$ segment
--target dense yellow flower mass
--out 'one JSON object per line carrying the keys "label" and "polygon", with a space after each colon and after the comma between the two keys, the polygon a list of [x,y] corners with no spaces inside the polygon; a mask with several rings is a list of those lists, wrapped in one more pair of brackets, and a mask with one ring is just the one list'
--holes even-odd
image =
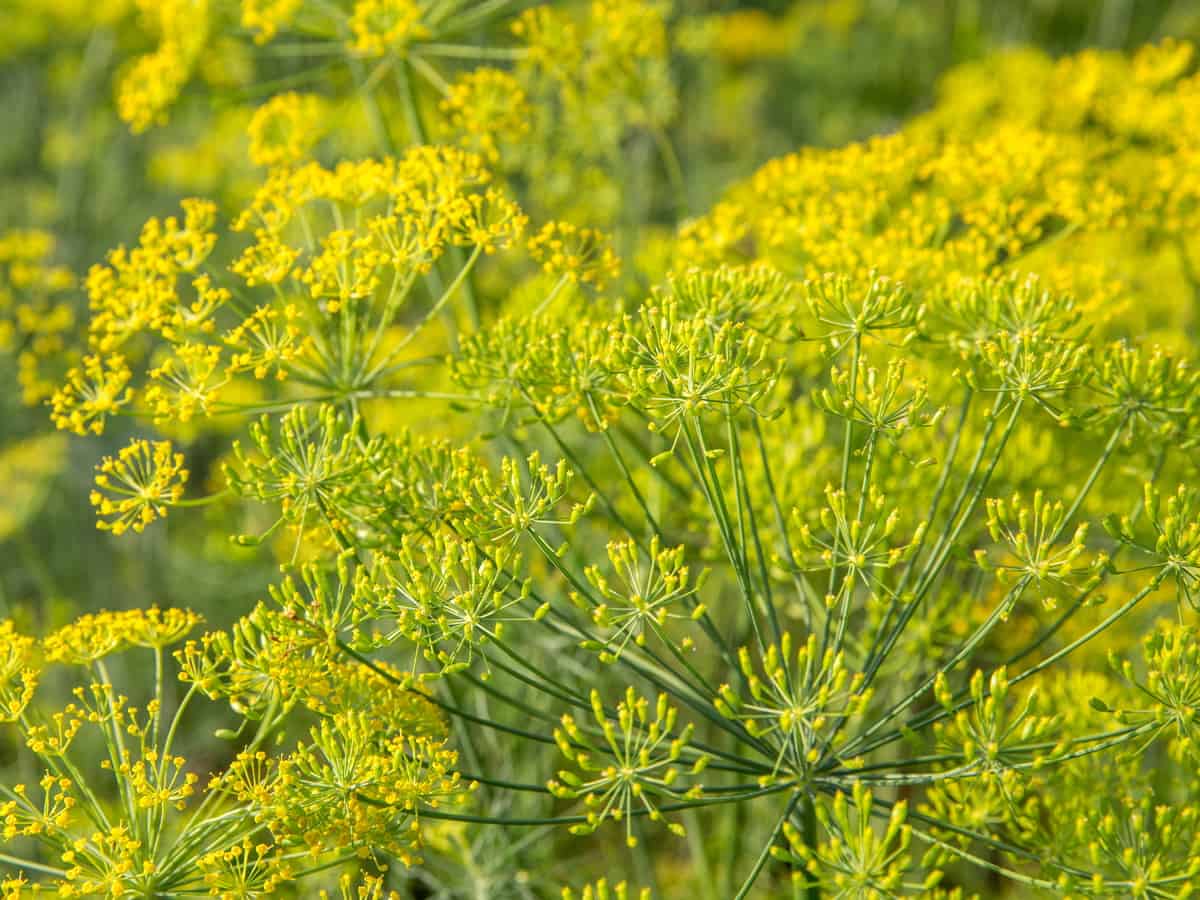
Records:
{"label": "dense yellow flower mass", "polygon": [[74,312],[63,296],[75,287],[75,277],[67,268],[50,263],[55,247],[54,236],[39,230],[16,230],[0,234],[0,351],[17,356],[18,376],[24,402],[31,404],[44,400],[53,388],[46,370],[66,349],[64,338],[74,325]]}
{"label": "dense yellow flower mass", "polygon": [[158,44],[155,50],[132,60],[117,86],[117,111],[134,132],[141,132],[153,125],[165,123],[168,108],[174,103],[189,78],[207,41],[210,19],[209,0],[168,0],[161,2],[138,1],[138,14],[145,19],[147,30],[157,35]]}
{"label": "dense yellow flower mass", "polygon": [[[875,136],[766,154],[746,147],[765,120],[716,121],[784,67],[809,65],[796,48],[857,42],[879,12],[864,2],[699,12],[680,4],[595,0],[535,5],[494,0],[140,0],[77,10],[87,44],[45,70],[49,92],[79,91],[43,149],[55,186],[0,211],[0,358],[23,402],[99,461],[81,480],[61,434],[0,448],[0,469],[32,485],[0,488],[8,516],[0,537],[22,569],[0,577],[0,717],[15,740],[0,777],[1,893],[65,896],[726,898],[1186,897],[1200,885],[1197,610],[1200,606],[1200,274],[1200,62],[1190,41],[1167,37],[1133,50],[1007,48],[949,70],[926,111]],[[39,562],[34,529],[41,504],[102,540],[103,566],[84,562],[106,602],[73,611],[70,579]],[[50,52],[63,12],[33,10],[34,31],[9,40]],[[895,10],[896,41],[930,30]],[[118,159],[99,180],[91,140]]]}
{"label": "dense yellow flower mass", "polygon": [[446,116],[444,130],[466,149],[480,153],[490,164],[500,161],[500,145],[514,146],[529,133],[532,111],[520,82],[510,73],[490,67],[479,67],[466,74],[449,87],[439,107]]}
{"label": "dense yellow flower mass", "polygon": [[[261,725],[258,737],[221,772],[208,777],[174,748],[179,721],[200,685],[195,682],[170,718],[163,708],[163,654],[186,638],[201,620],[189,610],[155,608],[84,616],[46,638],[40,647],[46,661],[72,663],[96,674],[73,690],[74,701],[45,717],[25,713],[38,679],[30,663],[36,643],[5,622],[4,702],[20,725],[27,746],[46,769],[35,791],[20,784],[6,789],[0,812],[6,838],[31,837],[53,851],[63,867],[51,884],[59,897],[113,896],[179,890],[219,896],[265,896],[295,877],[297,855],[318,858],[359,846],[390,847],[410,860],[421,839],[416,827],[394,830],[396,805],[415,815],[421,806],[453,801],[467,787],[452,770],[456,754],[443,746],[444,727],[438,718],[385,679],[348,672],[346,699],[362,709],[337,713],[291,751],[280,755],[255,749],[280,721],[277,709]],[[154,652],[157,674],[151,697],[140,707],[115,689],[102,660],[140,648]],[[115,782],[121,800],[116,809],[103,808],[97,799],[105,781]],[[97,760],[83,749],[94,735],[105,749]],[[325,694],[310,708],[321,711],[332,698]]]}

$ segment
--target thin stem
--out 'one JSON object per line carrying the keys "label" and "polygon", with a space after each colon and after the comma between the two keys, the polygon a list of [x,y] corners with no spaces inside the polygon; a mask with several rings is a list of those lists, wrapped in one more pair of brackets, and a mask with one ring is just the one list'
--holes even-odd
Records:
{"label": "thin stem", "polygon": [[[601,433],[610,452],[621,471],[631,492],[645,515],[648,523],[654,534],[661,536],[662,531],[641,491],[638,487],[626,462],[620,450],[607,427],[601,427]],[[587,400],[594,419],[599,423],[601,419],[594,400],[589,393]]]}
{"label": "thin stem", "polygon": [[457,59],[518,60],[527,57],[529,51],[523,48],[509,48],[436,43],[424,43],[419,47],[422,54],[438,57]]}
{"label": "thin stem", "polygon": [[802,796],[801,792],[796,792],[790,799],[769,836],[752,869],[736,894],[733,900],[744,900],[748,895],[770,856],[770,852],[779,834]]}
{"label": "thin stem", "polygon": [[4,853],[0,853],[0,862],[16,867],[38,872],[60,878],[65,878],[67,873],[63,870],[10,855]]}
{"label": "thin stem", "polygon": [[[933,559],[919,581],[914,593],[896,624],[868,666],[860,690],[865,690],[871,683],[919,606],[921,599],[929,591],[976,506],[998,463],[1009,438],[1013,431],[1022,406],[1020,397],[1014,405],[990,462],[960,514],[957,523],[935,550]],[[986,434],[972,470],[977,468],[979,459],[987,442]],[[989,423],[989,431],[995,420],[994,415]],[[960,493],[960,502],[955,503],[956,507],[962,508]],[[964,485],[963,494],[967,488],[969,480]]]}

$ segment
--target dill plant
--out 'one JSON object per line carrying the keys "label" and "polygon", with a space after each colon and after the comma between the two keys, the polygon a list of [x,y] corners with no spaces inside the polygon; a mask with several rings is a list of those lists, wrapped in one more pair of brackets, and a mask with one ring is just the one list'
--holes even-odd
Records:
{"label": "dill plant", "polygon": [[[663,9],[610,0],[581,7],[534,7],[501,24],[506,4],[357,0],[349,5],[249,0],[238,11],[250,45],[268,48],[285,33],[336,62],[265,99],[244,124],[248,159],[263,170],[240,196],[190,200],[153,218],[80,280],[90,309],[78,328],[57,304],[75,285],[40,234],[17,232],[0,243],[4,276],[29,296],[22,387],[63,431],[105,437],[124,424],[146,433],[98,463],[92,505],[114,538],[194,516],[282,570],[231,626],[198,633],[199,617],[176,609],[91,614],[39,641],[4,623],[0,708],[39,769],[32,786],[4,786],[9,896],[38,879],[62,895],[251,897],[317,890],[381,898],[416,871],[443,896],[550,896],[619,899],[671,892],[667,871],[683,859],[703,897],[963,897],[1008,885],[1017,895],[1185,897],[1197,879],[1194,608],[1200,584],[1200,498],[1194,489],[1199,395],[1183,298],[1194,294],[1195,179],[1190,174],[1197,93],[1190,44],[1018,66],[1042,77],[1049,103],[1023,107],[1024,93],[979,91],[990,70],[957,72],[934,111],[892,136],[774,159],[668,238],[643,234],[636,184],[579,212],[579,185],[621,179],[627,142],[654,150],[673,204],[687,201],[665,124],[674,112]],[[224,24],[221,4],[178,2],[144,9],[158,42],[117,80],[116,111],[137,133],[163,124]],[[543,835],[561,857],[630,859],[629,872],[524,872],[515,860]],[[177,725],[203,696],[228,720],[190,764],[176,748]],[[153,696],[129,701],[109,675],[108,659],[150,650]],[[42,709],[37,686],[59,664],[84,675],[73,704]],[[330,110],[354,107],[363,125],[338,144]],[[96,773],[70,752],[87,730],[101,751]],[[1149,257],[1172,273],[1147,283],[1127,271]],[[1090,71],[1088,98],[1055,90]],[[191,482],[200,446],[220,460]],[[465,34],[507,35],[498,46],[457,42]],[[487,63],[445,78],[462,58]]]}

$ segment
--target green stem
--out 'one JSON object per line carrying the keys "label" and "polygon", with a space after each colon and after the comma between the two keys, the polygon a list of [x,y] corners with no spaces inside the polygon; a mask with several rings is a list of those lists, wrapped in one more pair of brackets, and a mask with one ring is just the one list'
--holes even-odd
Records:
{"label": "green stem", "polygon": [[6,854],[0,852],[0,861],[8,865],[15,867],[38,872],[60,878],[65,878],[67,874],[66,871]]}
{"label": "green stem", "polygon": [[769,858],[776,839],[802,796],[799,791],[791,797],[778,821],[772,829],[768,838],[749,874],[734,897],[734,900],[745,900]]}
{"label": "green stem", "polygon": [[[959,515],[957,523],[939,545],[940,551],[935,548],[935,554],[914,591],[914,595],[909,601],[896,624],[867,668],[861,688],[865,689],[871,683],[919,606],[922,598],[930,590],[947,559],[959,535],[965,527],[992,475],[1011,435],[1022,407],[1022,397],[1014,405],[986,471],[982,475],[964,508]],[[980,455],[987,443],[986,435],[980,447]],[[989,428],[995,420],[993,415]],[[968,484],[963,484],[965,493]],[[955,507],[962,506],[960,501]]]}

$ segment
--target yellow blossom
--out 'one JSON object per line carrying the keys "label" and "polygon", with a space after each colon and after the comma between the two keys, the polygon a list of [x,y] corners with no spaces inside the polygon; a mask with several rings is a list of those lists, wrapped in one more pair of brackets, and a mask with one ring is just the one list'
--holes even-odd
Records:
{"label": "yellow blossom", "polygon": [[293,165],[303,160],[313,146],[321,137],[325,129],[328,113],[326,106],[319,96],[286,92],[274,96],[256,110],[249,124],[250,158],[256,165],[269,166]]}
{"label": "yellow blossom", "polygon": [[188,473],[183,466],[183,455],[174,451],[169,441],[134,440],[115,457],[105,457],[97,467],[96,488],[91,494],[91,502],[99,515],[97,527],[119,535],[131,528],[137,533],[156,519],[165,517],[169,506],[182,497]]}
{"label": "yellow blossom", "polygon": [[132,374],[124,357],[118,353],[104,357],[94,355],[85,357],[80,367],[73,368],[67,374],[66,383],[55,392],[50,401],[53,421],[57,428],[83,435],[89,433],[102,434],[108,416],[115,414],[132,400],[133,392],[128,386]]}
{"label": "yellow blossom", "polygon": [[376,57],[401,50],[409,43],[429,36],[430,30],[423,20],[424,12],[416,0],[356,0],[350,19],[350,28],[354,38],[348,44],[352,51],[363,56]]}

